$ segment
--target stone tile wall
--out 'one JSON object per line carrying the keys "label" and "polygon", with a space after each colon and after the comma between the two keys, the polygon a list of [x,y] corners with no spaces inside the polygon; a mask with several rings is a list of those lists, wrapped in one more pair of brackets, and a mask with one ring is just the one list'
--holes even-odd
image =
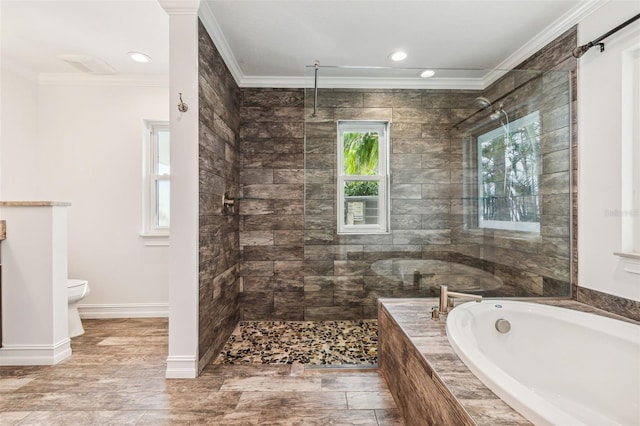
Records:
{"label": "stone tile wall", "polygon": [[[304,319],[357,318],[376,317],[378,297],[406,297],[430,295],[436,289],[426,277],[418,277],[416,281],[399,278],[395,271],[387,271],[382,261],[392,258],[421,258],[424,246],[436,247],[440,251],[447,251],[451,241],[453,199],[460,199],[461,189],[452,182],[456,166],[449,130],[457,109],[470,108],[478,92],[443,90],[342,90],[320,89],[316,118],[310,118],[311,105],[307,105],[306,142],[306,165],[304,279]],[[336,160],[337,120],[390,120],[390,184],[391,232],[379,235],[338,235],[336,231]]]}
{"label": "stone tile wall", "polygon": [[584,287],[578,287],[576,298],[578,302],[584,303],[590,305],[608,312],[623,316],[632,320],[640,322],[640,302],[633,300],[602,292]]}
{"label": "stone tile wall", "polygon": [[[543,76],[509,94],[516,118],[528,108],[541,108],[547,131],[543,138],[544,187],[542,236],[532,240],[507,232],[464,233],[464,156],[465,138],[464,129],[452,130],[453,125],[477,111],[475,98],[482,95],[496,100],[533,76],[522,71],[509,74],[485,91],[421,90],[370,90],[320,89],[317,116],[310,118],[312,104],[305,105],[303,90],[273,89],[243,89],[240,110],[241,163],[240,244],[243,255],[241,307],[243,319],[271,319],[310,320],[372,318],[376,316],[378,297],[434,296],[437,277],[419,274],[415,279],[399,278],[395,271],[380,274],[375,262],[390,258],[437,259],[452,261],[494,273],[505,283],[504,295],[568,295],[569,269],[569,184],[568,151],[570,143],[568,107],[570,90],[555,73]],[[391,120],[391,233],[383,235],[337,235],[335,201],[336,119]],[[522,66],[570,69],[570,63],[552,61],[576,46],[574,31],[563,36]]]}
{"label": "stone tile wall", "polygon": [[240,223],[240,244],[243,254],[241,269],[244,290],[241,296],[242,320],[270,319],[302,320],[304,311],[303,274],[303,238],[304,216],[303,194],[304,186],[304,94],[301,89],[286,90],[271,89],[243,89],[241,95],[240,117],[241,167],[240,177],[242,198],[239,203]]}
{"label": "stone tile wall", "polygon": [[[477,213],[475,201],[468,202],[464,210],[466,216],[463,223],[454,233],[455,251],[468,255],[535,274],[524,286],[521,279],[511,279],[514,273],[500,269],[499,273],[508,284],[501,295],[508,296],[570,296],[571,279],[576,277],[577,261],[573,259],[574,276],[571,275],[570,247],[577,249],[576,234],[571,235],[571,215],[577,216],[576,205],[570,205],[577,191],[575,175],[577,164],[573,164],[573,188],[572,183],[571,157],[577,148],[575,133],[575,74],[577,63],[570,52],[577,42],[575,27],[573,28],[485,90],[482,95],[497,105],[503,102],[511,122],[535,110],[540,111],[541,129],[541,169],[540,192],[541,214],[540,221],[541,229],[539,237],[507,231],[481,230],[467,225],[474,220]],[[464,154],[471,159],[463,163],[463,181],[472,193],[477,191],[475,143],[473,149]],[[475,126],[474,120],[469,120],[453,137],[463,140],[467,138],[473,139],[479,132],[467,129]],[[545,70],[538,73],[531,70]]]}
{"label": "stone tile wall", "polygon": [[[572,297],[577,297],[577,103],[576,80],[577,63],[570,53],[577,41],[575,27],[548,45],[484,92],[413,90],[321,90],[318,117],[307,124],[305,173],[305,98],[303,89],[238,89],[206,32],[200,27],[201,136],[200,355],[204,360],[222,344],[239,318],[248,319],[326,319],[375,317],[377,297],[432,296],[434,277],[419,276],[417,281],[375,274],[370,267],[377,261],[390,258],[443,259],[497,274],[508,286],[506,295],[567,296],[567,282],[572,282]],[[536,91],[540,96],[532,105],[541,106],[547,126],[543,138],[543,164],[542,235],[539,241],[522,238],[503,232],[485,232],[475,235],[463,232],[464,132],[448,132],[453,125],[478,110],[472,103],[475,96],[521,101]],[[379,119],[392,121],[392,234],[373,237],[335,235],[335,119]],[[552,72],[507,95],[531,75],[523,71],[535,69],[569,71],[569,82],[562,81]],[[223,190],[242,197],[238,204],[240,219],[220,209]],[[242,289],[240,316],[236,295]],[[569,244],[572,249],[572,259],[567,258]]]}
{"label": "stone tile wall", "polygon": [[[455,251],[510,267],[524,270],[529,274],[533,273],[535,284],[505,288],[504,296],[570,296],[571,282],[575,282],[577,267],[577,227],[577,165],[575,161],[577,148],[576,125],[576,76],[577,60],[571,56],[572,49],[578,44],[575,26],[548,45],[488,88],[481,94],[496,104],[503,103],[512,121],[534,110],[540,111],[541,127],[541,158],[542,172],[540,184],[541,230],[539,237],[506,231],[497,231],[460,228],[454,235]],[[471,182],[477,182],[475,171],[475,156],[463,166],[463,180],[467,186]],[[462,138],[478,135],[463,128],[453,137]],[[473,206],[468,205],[466,211],[473,212],[464,219],[469,223],[477,214]],[[574,228],[572,236],[571,224],[572,215]],[[569,259],[571,247],[574,259]],[[465,126],[474,125],[472,121]],[[537,73],[531,70],[543,70]]]}
{"label": "stone tile wall", "polygon": [[199,240],[199,365],[201,369],[220,351],[239,319],[238,295],[240,286],[239,273],[240,268],[238,235],[239,227],[239,216],[223,208],[222,197],[226,191],[231,196],[238,196],[240,170],[239,129],[240,115],[239,111],[240,91],[201,22],[199,28],[199,125],[200,129],[199,144]]}

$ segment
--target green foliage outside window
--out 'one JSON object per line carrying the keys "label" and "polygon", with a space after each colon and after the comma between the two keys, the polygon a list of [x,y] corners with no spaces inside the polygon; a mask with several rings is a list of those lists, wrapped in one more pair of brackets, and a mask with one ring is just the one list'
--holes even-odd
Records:
{"label": "green foliage outside window", "polygon": [[351,181],[345,183],[345,196],[378,196],[378,182],[372,181]]}
{"label": "green foliage outside window", "polygon": [[510,129],[504,126],[489,133],[480,137],[482,141],[480,145],[481,165],[480,173],[481,207],[482,216],[486,220],[508,221],[515,222],[539,222],[540,209],[539,202],[539,191],[540,125],[538,111],[513,122]]}
{"label": "green foliage outside window", "polygon": [[343,134],[344,164],[344,172],[348,175],[353,175],[368,176],[378,174],[378,133],[371,133],[351,132]]}

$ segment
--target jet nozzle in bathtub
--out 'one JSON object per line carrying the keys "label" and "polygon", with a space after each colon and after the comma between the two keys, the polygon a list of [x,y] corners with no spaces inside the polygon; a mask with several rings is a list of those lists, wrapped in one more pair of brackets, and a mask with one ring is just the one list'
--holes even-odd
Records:
{"label": "jet nozzle in bathtub", "polygon": [[497,320],[496,319],[495,326],[496,330],[500,333],[505,334],[509,332],[511,328],[510,322],[505,319],[501,318]]}
{"label": "jet nozzle in bathtub", "polygon": [[468,298],[480,303],[482,300],[482,296],[473,294],[463,293],[448,291],[448,286],[444,285],[440,285],[440,289],[439,308],[440,314],[446,314],[449,307],[448,301],[452,298]]}

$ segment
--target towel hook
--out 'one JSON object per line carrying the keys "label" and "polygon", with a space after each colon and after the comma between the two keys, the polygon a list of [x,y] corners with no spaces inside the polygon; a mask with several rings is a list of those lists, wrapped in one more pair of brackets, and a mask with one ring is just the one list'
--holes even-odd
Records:
{"label": "towel hook", "polygon": [[178,105],[178,110],[183,113],[188,111],[188,105],[182,101],[182,93],[179,93],[179,98],[180,102]]}

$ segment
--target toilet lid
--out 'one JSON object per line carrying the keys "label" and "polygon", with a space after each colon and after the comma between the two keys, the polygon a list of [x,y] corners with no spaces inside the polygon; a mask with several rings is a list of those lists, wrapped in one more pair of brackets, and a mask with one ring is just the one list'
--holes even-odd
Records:
{"label": "toilet lid", "polygon": [[68,279],[68,287],[75,287],[84,285],[88,284],[88,281],[87,280],[75,279]]}

